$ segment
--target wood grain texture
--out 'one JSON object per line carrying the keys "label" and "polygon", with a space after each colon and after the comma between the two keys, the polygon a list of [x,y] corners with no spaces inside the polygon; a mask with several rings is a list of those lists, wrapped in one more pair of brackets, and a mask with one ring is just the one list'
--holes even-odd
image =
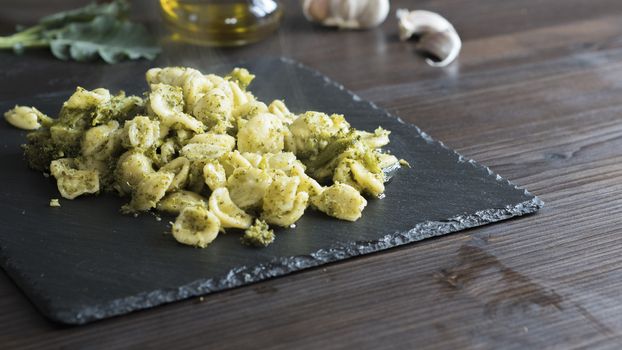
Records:
{"label": "wood grain texture", "polygon": [[[483,1],[433,0],[416,2],[418,7],[440,12],[453,22],[465,42],[459,61],[445,69],[429,68],[413,51],[413,45],[398,42],[393,17],[380,28],[366,32],[340,32],[314,27],[305,22],[291,1],[282,31],[266,41],[241,49],[214,50],[167,43],[165,54],[172,64],[215,62],[285,54],[316,68],[352,90],[412,122],[466,156],[474,158],[509,179],[529,188],[548,204],[539,214],[375,254],[234,290],[76,328],[58,327],[42,318],[6,276],[0,274],[0,343],[3,348],[118,348],[207,347],[217,349],[264,348],[269,349],[362,348],[583,349],[616,349],[622,347],[622,228],[622,4],[617,0]],[[25,55],[18,65],[1,68],[0,96],[25,96],[45,92],[50,79],[71,88],[79,83],[95,85],[106,81],[106,72],[115,68],[99,64],[72,64],[55,61],[44,51]],[[7,33],[14,23],[31,21],[44,11],[30,12],[26,8],[42,8],[38,2],[10,0],[3,7],[1,28]],[[158,28],[155,4],[139,1],[140,17],[154,20],[152,28]],[[395,0],[392,8],[413,7],[412,2]],[[54,11],[64,2],[42,6]],[[0,64],[9,56],[0,52]]]}

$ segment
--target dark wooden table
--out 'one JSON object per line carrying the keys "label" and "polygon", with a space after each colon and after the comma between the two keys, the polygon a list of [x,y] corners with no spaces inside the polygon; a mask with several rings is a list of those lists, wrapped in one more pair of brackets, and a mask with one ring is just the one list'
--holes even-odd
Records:
{"label": "dark wooden table", "polygon": [[[520,348],[622,348],[622,4],[619,0],[477,1],[440,0],[392,1],[393,9],[412,6],[437,11],[452,21],[465,42],[459,61],[445,69],[430,68],[413,51],[414,45],[398,42],[394,15],[379,29],[363,32],[341,32],[314,27],[305,21],[294,1],[289,2],[286,19],[280,32],[262,43],[239,49],[215,50],[167,43],[160,63],[181,65],[279,55],[290,56],[329,75],[363,97],[373,101],[423,129],[465,155],[491,167],[496,172],[538,194],[548,204],[539,214],[427,241],[208,296],[79,327],[60,327],[42,318],[10,280],[0,273],[0,347],[103,348],[208,348],[212,349],[433,348],[515,349]],[[80,64],[55,61],[47,51],[34,51],[18,58],[0,52],[0,95],[2,99],[50,92],[55,89],[106,84],[107,73],[116,68],[99,63]],[[73,5],[81,1],[48,2],[4,0],[0,14],[0,33],[9,33],[15,23],[31,23],[40,16]],[[158,11],[154,1],[135,2],[138,17],[158,26]],[[143,70],[150,62],[129,63]]]}

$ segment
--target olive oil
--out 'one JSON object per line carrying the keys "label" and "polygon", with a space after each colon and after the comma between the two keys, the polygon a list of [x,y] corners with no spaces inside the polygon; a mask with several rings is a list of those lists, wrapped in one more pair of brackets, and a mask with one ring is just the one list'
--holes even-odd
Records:
{"label": "olive oil", "polygon": [[173,39],[185,41],[195,44],[215,46],[237,46],[259,41],[277,29],[280,23],[282,15],[282,9],[278,1],[270,0],[160,0],[163,16],[167,24],[173,32]]}

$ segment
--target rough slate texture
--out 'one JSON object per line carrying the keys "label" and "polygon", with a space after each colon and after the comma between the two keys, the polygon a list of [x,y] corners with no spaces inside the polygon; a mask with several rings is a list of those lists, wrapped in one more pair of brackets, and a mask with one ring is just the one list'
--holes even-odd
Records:
{"label": "rough slate texture", "polygon": [[[401,169],[387,187],[386,199],[370,200],[362,219],[354,223],[339,221],[309,210],[294,229],[278,231],[278,239],[270,247],[258,250],[240,246],[236,231],[221,236],[206,250],[178,245],[168,233],[167,217],[158,223],[149,213],[136,218],[118,214],[124,200],[111,196],[81,198],[73,201],[61,200],[62,208],[49,208],[49,199],[59,197],[53,181],[27,168],[19,148],[25,133],[13,129],[5,123],[0,123],[0,158],[4,167],[0,175],[0,249],[1,265],[37,307],[51,320],[71,324],[79,324],[173,301],[254,282],[307,268],[533,212],[542,207],[542,202],[525,190],[519,189],[485,167],[462,157],[419,130],[356,96],[317,72],[285,59],[273,59],[246,64],[258,77],[251,90],[262,100],[283,98],[294,112],[311,109],[345,114],[354,127],[371,130],[380,125],[392,131],[390,151],[414,165],[414,169]],[[16,103],[33,105],[53,115],[70,92],[0,103],[0,109],[5,110]],[[136,77],[125,86],[107,86],[137,93],[145,88],[142,84],[142,72],[136,72]]]}

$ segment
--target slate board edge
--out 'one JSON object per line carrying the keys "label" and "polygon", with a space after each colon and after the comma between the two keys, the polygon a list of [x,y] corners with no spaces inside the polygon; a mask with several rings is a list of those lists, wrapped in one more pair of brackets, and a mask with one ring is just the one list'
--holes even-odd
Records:
{"label": "slate board edge", "polygon": [[[433,138],[413,124],[407,123],[371,102],[364,100],[338,83],[317,71],[289,58],[279,57],[284,63],[293,65],[323,79],[327,83],[349,94],[355,101],[368,104],[384,117],[391,118],[412,129],[428,143],[435,143],[454,154],[460,162],[466,162],[485,171],[496,179],[524,192],[526,196],[532,196],[531,200],[502,208],[490,209],[453,217],[442,221],[431,221],[419,223],[409,231],[388,234],[378,240],[342,243],[326,249],[321,249],[311,254],[274,259],[270,262],[249,267],[245,266],[232,269],[225,275],[219,278],[201,279],[177,288],[156,290],[86,308],[57,308],[42,295],[30,295],[35,306],[45,315],[53,321],[73,325],[79,325],[102,319],[214,292],[289,274],[293,272],[360,255],[372,253],[421,240],[536,212],[545,204],[537,197],[495,173],[491,169],[461,155]],[[6,272],[20,285],[21,276],[4,254],[0,251]]]}

